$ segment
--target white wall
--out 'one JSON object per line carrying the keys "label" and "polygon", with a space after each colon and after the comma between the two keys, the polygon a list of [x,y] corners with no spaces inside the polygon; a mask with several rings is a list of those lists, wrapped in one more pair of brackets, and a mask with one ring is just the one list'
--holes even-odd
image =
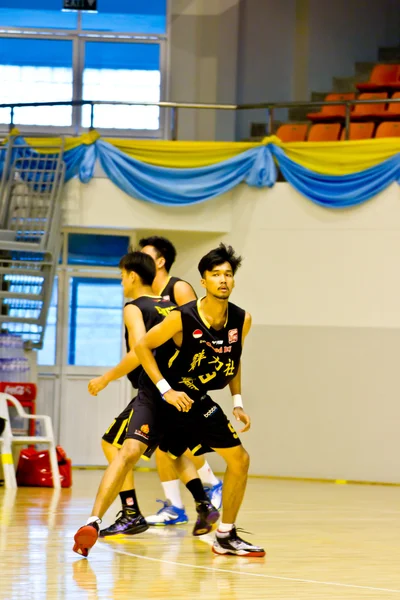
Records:
{"label": "white wall", "polygon": [[[242,439],[252,456],[251,473],[361,480],[400,482],[398,428],[400,408],[397,398],[398,377],[397,357],[400,353],[400,278],[398,264],[400,253],[400,191],[396,184],[374,199],[355,209],[336,211],[320,208],[301,196],[285,183],[279,183],[271,190],[258,190],[240,186],[230,194],[201,205],[201,214],[190,215],[190,209],[161,208],[128,198],[108,181],[99,179],[86,186],[76,182],[83,209],[66,211],[75,226],[79,213],[82,225],[109,223],[140,232],[163,231],[176,243],[179,254],[175,272],[198,285],[197,263],[202,254],[222,240],[229,241],[246,259],[237,276],[237,285],[232,299],[253,314],[254,325],[244,355],[244,398],[253,420],[253,429]],[[225,392],[217,395],[230,413],[230,401]],[[211,459],[218,467],[219,460]]]}
{"label": "white wall", "polygon": [[[238,39],[239,0],[171,0],[170,57],[170,86],[169,101],[229,104],[236,104],[237,47]],[[179,139],[188,139],[211,140],[215,139],[230,140],[235,139],[235,113],[207,110],[197,111],[180,109],[179,114]]]}
{"label": "white wall", "polygon": [[[328,92],[332,90],[332,77],[354,77],[354,62],[359,61],[378,61],[378,46],[397,46],[400,42],[400,3],[396,0],[283,0],[241,0],[240,7],[238,72],[237,81],[238,90],[237,97],[238,103],[254,103],[302,100],[308,101],[312,91]],[[245,111],[237,114],[237,138],[241,139],[249,137],[251,122],[266,122],[264,111]],[[286,119],[286,112],[280,111],[274,117],[279,120]]]}
{"label": "white wall", "polygon": [[350,77],[354,75],[354,62],[359,61],[364,62],[377,61],[377,51],[379,46],[397,46],[400,42],[400,3],[392,0],[337,0],[333,2],[329,0],[309,0],[309,90],[330,91],[333,76]]}
{"label": "white wall", "polygon": [[[237,99],[239,104],[286,101],[292,101],[292,79],[294,71],[295,22],[295,0],[242,0],[240,7],[238,74]],[[266,111],[258,110],[237,113],[237,138],[242,139],[250,136],[250,122],[266,122]]]}

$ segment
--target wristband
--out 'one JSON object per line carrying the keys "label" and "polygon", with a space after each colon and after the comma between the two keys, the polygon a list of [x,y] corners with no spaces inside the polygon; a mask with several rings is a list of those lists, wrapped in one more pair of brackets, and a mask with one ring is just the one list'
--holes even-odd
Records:
{"label": "wristband", "polygon": [[171,389],[171,387],[165,379],[161,379],[161,380],[157,382],[156,386],[162,396],[166,393]]}
{"label": "wristband", "polygon": [[243,408],[243,403],[241,394],[235,394],[232,396],[233,404],[233,408],[239,408],[237,407]]}

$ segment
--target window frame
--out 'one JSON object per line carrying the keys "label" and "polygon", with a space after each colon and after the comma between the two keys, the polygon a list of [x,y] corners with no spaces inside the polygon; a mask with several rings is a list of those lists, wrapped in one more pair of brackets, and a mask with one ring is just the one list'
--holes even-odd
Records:
{"label": "window frame", "polygon": [[[79,12],[76,30],[37,28],[0,26],[0,39],[7,38],[62,40],[72,41],[72,101],[82,100],[83,80],[83,75],[85,60],[85,43],[90,42],[103,42],[133,44],[138,43],[142,44],[146,43],[159,44],[160,48],[160,100],[165,101],[168,97],[169,87],[167,77],[169,62],[169,54],[168,43],[170,28],[170,2],[167,0],[166,27],[166,34],[148,34],[137,32],[108,32],[82,29],[82,16]],[[166,108],[160,108],[159,129],[155,130],[96,128],[100,135],[110,137],[152,139],[165,139],[168,135],[169,116]],[[52,134],[77,135],[84,133],[88,129],[81,126],[82,106],[74,106],[72,110],[72,126],[43,126],[14,124],[23,135]],[[0,124],[0,135],[8,133],[10,128],[8,124]]]}
{"label": "window frame", "polygon": [[[93,279],[93,285],[120,286],[120,282],[118,278],[114,277],[102,277],[101,275],[96,277],[85,275],[79,272],[79,275],[71,274],[68,280],[69,286],[69,298],[68,309],[69,313],[68,326],[67,355],[67,366],[72,367],[83,367],[87,368],[93,365],[83,365],[75,363],[77,351],[76,341],[78,327],[77,324],[77,313],[79,308],[78,301],[78,289],[80,284],[87,284],[89,279]],[[120,308],[121,320],[121,328],[123,331],[123,323],[122,312],[124,299],[122,295],[121,310]],[[108,364],[100,365],[101,369],[111,365]],[[118,360],[122,358],[120,356]]]}

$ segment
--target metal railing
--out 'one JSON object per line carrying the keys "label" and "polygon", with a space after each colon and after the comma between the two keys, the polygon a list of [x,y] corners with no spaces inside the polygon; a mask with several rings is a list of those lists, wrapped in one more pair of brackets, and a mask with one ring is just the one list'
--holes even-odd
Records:
{"label": "metal railing", "polygon": [[171,116],[170,139],[178,140],[179,110],[184,109],[232,111],[266,110],[266,135],[271,135],[273,131],[274,112],[278,109],[307,108],[315,108],[325,106],[345,106],[345,114],[344,118],[337,117],[337,121],[343,120],[345,127],[345,139],[348,139],[352,107],[359,104],[383,104],[400,102],[400,98],[391,98],[381,99],[375,98],[358,100],[360,99],[335,101],[283,102],[244,104],[222,104],[178,102],[134,102],[79,100],[70,101],[0,104],[0,108],[10,108],[10,115],[9,130],[13,129],[15,125],[14,120],[16,108],[61,106],[81,107],[89,105],[91,109],[90,116],[90,129],[94,129],[95,106],[99,105],[122,106],[153,106],[170,110]]}

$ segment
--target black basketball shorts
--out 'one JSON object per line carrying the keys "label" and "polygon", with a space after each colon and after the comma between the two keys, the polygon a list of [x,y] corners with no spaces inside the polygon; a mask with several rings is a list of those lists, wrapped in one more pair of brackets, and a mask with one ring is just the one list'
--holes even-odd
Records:
{"label": "black basketball shorts", "polygon": [[189,411],[185,413],[178,412],[178,415],[170,419],[159,445],[161,450],[168,452],[171,457],[179,457],[189,448],[196,456],[219,448],[230,448],[242,445],[238,434],[219,405],[207,395],[200,400],[196,400]]}
{"label": "black basketball shorts", "polygon": [[127,406],[114,420],[106,431],[102,437],[103,440],[109,443],[118,448],[120,448],[124,441],[129,421],[133,413],[134,409],[134,404],[136,400],[135,396]]}

